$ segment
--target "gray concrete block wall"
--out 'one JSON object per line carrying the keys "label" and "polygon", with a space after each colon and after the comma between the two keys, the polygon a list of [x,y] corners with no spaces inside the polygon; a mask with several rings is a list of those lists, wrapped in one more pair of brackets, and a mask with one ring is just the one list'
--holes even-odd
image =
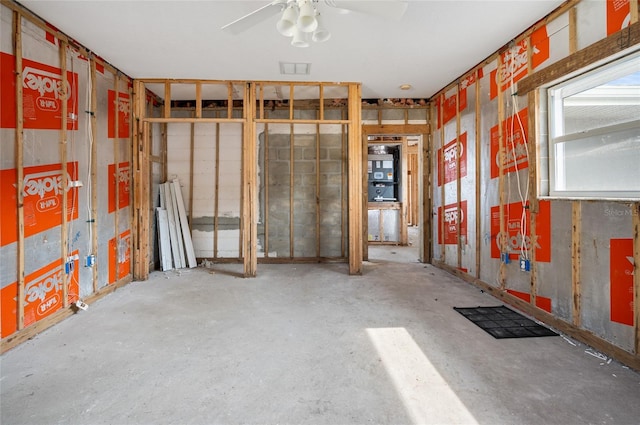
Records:
{"label": "gray concrete block wall", "polygon": [[[268,174],[268,210],[266,216],[268,227],[268,250],[270,256],[291,257],[290,233],[293,228],[293,257],[340,257],[342,244],[342,211],[343,183],[342,172],[343,166],[342,139],[340,134],[327,134],[318,136],[314,134],[293,134],[293,152],[291,148],[292,137],[288,134],[268,134],[268,157],[266,167]],[[263,134],[260,145],[261,157],[264,157],[265,142]],[[264,196],[261,196],[261,212],[265,211]],[[260,245],[265,246],[265,235],[262,231]],[[261,193],[266,193],[263,187]],[[291,159],[293,153],[293,165]],[[293,178],[293,190],[291,184]]]}

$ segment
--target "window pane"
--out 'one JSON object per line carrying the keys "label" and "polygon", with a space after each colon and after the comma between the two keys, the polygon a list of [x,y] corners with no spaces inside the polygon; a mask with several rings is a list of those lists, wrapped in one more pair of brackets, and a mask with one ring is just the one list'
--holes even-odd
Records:
{"label": "window pane", "polygon": [[555,190],[571,192],[598,191],[621,192],[640,192],[640,127],[614,131],[607,134],[588,137],[581,139],[555,144]]}
{"label": "window pane", "polygon": [[637,120],[640,115],[640,71],[574,94],[563,99],[563,107],[564,135],[582,132],[593,129]]}

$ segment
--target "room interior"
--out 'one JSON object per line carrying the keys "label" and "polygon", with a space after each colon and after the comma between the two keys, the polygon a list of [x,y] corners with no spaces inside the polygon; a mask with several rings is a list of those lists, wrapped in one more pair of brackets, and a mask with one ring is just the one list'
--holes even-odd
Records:
{"label": "room interior", "polygon": [[[587,370],[618,364],[614,377],[625,375],[619,390],[600,413],[616,410],[617,402],[633,404],[640,361],[640,169],[640,30],[638,1],[518,1],[518,8],[488,1],[332,1],[310,0],[167,2],[3,1],[1,6],[2,112],[0,170],[2,174],[1,350],[7,358],[38,345],[41,338],[55,345],[57,331],[75,339],[71,324],[87,323],[84,332],[110,333],[88,315],[116,314],[118,304],[149,306],[143,284],[163,286],[172,296],[192,284],[214,299],[219,292],[230,304],[214,302],[221,317],[232,317],[234,306],[245,308],[239,292],[228,301],[227,285],[239,284],[261,309],[278,293],[310,291],[321,301],[323,284],[341,294],[330,281],[343,283],[345,300],[377,296],[394,323],[407,303],[420,311],[419,299],[439,314],[411,316],[410,325],[424,353],[435,322],[445,320],[466,338],[473,333],[430,302],[447,299],[447,309],[467,303],[503,304],[558,333],[557,342],[540,338],[551,359],[566,356]],[[470,407],[482,399],[469,397],[466,413],[454,417],[413,408],[403,400],[408,416],[399,422],[494,422],[500,418]],[[291,406],[294,416],[265,416],[266,406],[238,421],[297,422],[310,415]],[[342,416],[348,405],[332,413],[326,406],[316,406],[318,422],[363,422]],[[534,338],[518,354],[525,364],[536,364]],[[159,416],[110,416],[133,423],[164,422]],[[367,328],[367,343],[385,356],[377,331]],[[403,336],[383,332],[386,341],[412,351]],[[275,292],[259,302],[251,282],[267,292],[272,278]],[[201,412],[193,422],[236,422]],[[560,419],[538,413],[519,417],[523,422]],[[289,320],[307,321],[300,299]],[[326,311],[339,317],[341,302],[332,297]],[[503,356],[501,349],[481,340],[488,356]],[[462,391],[468,391],[444,365],[441,372]],[[393,422],[391,410],[370,418],[375,422]],[[189,315],[178,302],[167,314]],[[577,347],[587,361],[561,351]],[[565,390],[570,375],[562,374],[556,386]],[[615,418],[625,424],[634,413],[630,410]],[[399,291],[404,280],[415,298]],[[601,418],[584,404],[585,415]],[[531,386],[544,386],[530,375]],[[398,383],[390,368],[385,376]],[[491,375],[477,378],[485,386]],[[13,388],[21,379],[9,376]],[[424,318],[424,330],[414,322]]]}

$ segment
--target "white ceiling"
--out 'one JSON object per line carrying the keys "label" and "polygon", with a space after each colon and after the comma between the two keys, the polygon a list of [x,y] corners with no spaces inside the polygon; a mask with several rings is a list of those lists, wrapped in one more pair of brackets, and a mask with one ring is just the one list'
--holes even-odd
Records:
{"label": "white ceiling", "polygon": [[[237,35],[222,31],[221,27],[269,3],[269,1],[214,0],[204,1],[144,1],[86,0],[82,1],[36,0],[21,0],[20,3],[90,49],[133,78],[184,78],[230,80],[356,82],[362,82],[362,98],[428,98],[489,56],[516,36],[560,5],[564,0],[513,0],[509,1],[459,0],[425,1],[409,0],[406,14],[399,20],[353,12],[344,14],[320,1],[317,5],[332,36],[326,43],[315,43],[306,49],[290,46],[289,39],[280,35],[275,27],[279,15],[273,15],[251,28]],[[280,75],[281,62],[311,62],[311,74],[304,76]],[[414,87],[408,91],[399,90],[399,86],[406,83]]]}

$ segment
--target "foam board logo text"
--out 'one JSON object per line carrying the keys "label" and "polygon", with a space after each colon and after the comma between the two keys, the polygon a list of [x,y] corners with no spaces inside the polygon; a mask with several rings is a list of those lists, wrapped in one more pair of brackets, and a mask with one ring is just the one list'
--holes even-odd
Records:
{"label": "foam board logo text", "polygon": [[[67,184],[67,188],[63,188],[63,175],[60,164],[51,164],[24,168],[24,183],[23,188],[24,204],[24,236],[28,237],[62,224],[62,212],[63,194],[67,193],[67,221],[76,220],[78,216],[77,200],[78,189]],[[2,231],[0,242],[0,247],[17,241],[17,174],[15,169],[0,170],[0,194],[2,201],[0,205]],[[77,180],[78,170],[77,172],[78,162],[67,163],[67,181],[69,182]]]}
{"label": "foam board logo text", "polygon": [[[67,102],[68,115],[66,119],[68,130],[77,130],[78,126],[77,118],[78,102],[77,90],[78,84],[78,74],[67,71],[66,82],[62,77],[61,69],[26,59],[23,60],[22,78],[21,82],[23,91],[23,124],[25,129],[44,129],[59,130],[62,125],[62,102]],[[2,91],[2,106],[0,114],[0,124],[2,128],[16,128],[16,117],[15,56],[5,53],[0,53],[0,70],[1,78],[0,87]]]}
{"label": "foam board logo text", "polygon": [[510,117],[502,122],[502,132],[504,140],[502,152],[500,148],[499,129],[497,125],[490,129],[490,153],[493,160],[490,165],[491,178],[499,177],[500,163],[501,156],[503,159],[504,174],[519,170],[528,168],[528,154],[527,150],[528,128],[528,109],[524,108],[516,115]]}
{"label": "foam board logo text", "polygon": [[116,113],[117,115],[117,124],[118,128],[117,135],[118,138],[128,138],[129,134],[131,110],[131,104],[129,94],[124,92],[118,92],[118,99],[116,102],[116,92],[112,90],[108,90],[108,138],[116,138]]}
{"label": "foam board logo text", "polygon": [[[115,164],[109,164],[108,169],[109,182],[108,191],[109,202],[108,203],[108,212],[111,213],[119,209],[129,206],[130,202],[130,184],[131,168],[129,162],[122,162],[118,164],[118,171],[116,172]],[[118,201],[116,206],[116,186],[118,189]]]}
{"label": "foam board logo text", "polygon": [[[442,185],[444,179],[444,184],[454,181],[458,178],[458,172],[457,168],[458,164],[458,149],[457,140],[454,139],[438,150],[438,156],[440,159],[438,162],[438,186]],[[460,164],[459,178],[467,176],[467,134],[466,132],[460,135],[460,156],[459,160]]]}
{"label": "foam board logo text", "polygon": [[460,236],[466,237],[467,233],[467,200],[460,201],[460,209],[459,211],[457,203],[446,205],[443,210],[442,206],[438,208],[438,244],[458,244],[458,228],[460,228]]}

